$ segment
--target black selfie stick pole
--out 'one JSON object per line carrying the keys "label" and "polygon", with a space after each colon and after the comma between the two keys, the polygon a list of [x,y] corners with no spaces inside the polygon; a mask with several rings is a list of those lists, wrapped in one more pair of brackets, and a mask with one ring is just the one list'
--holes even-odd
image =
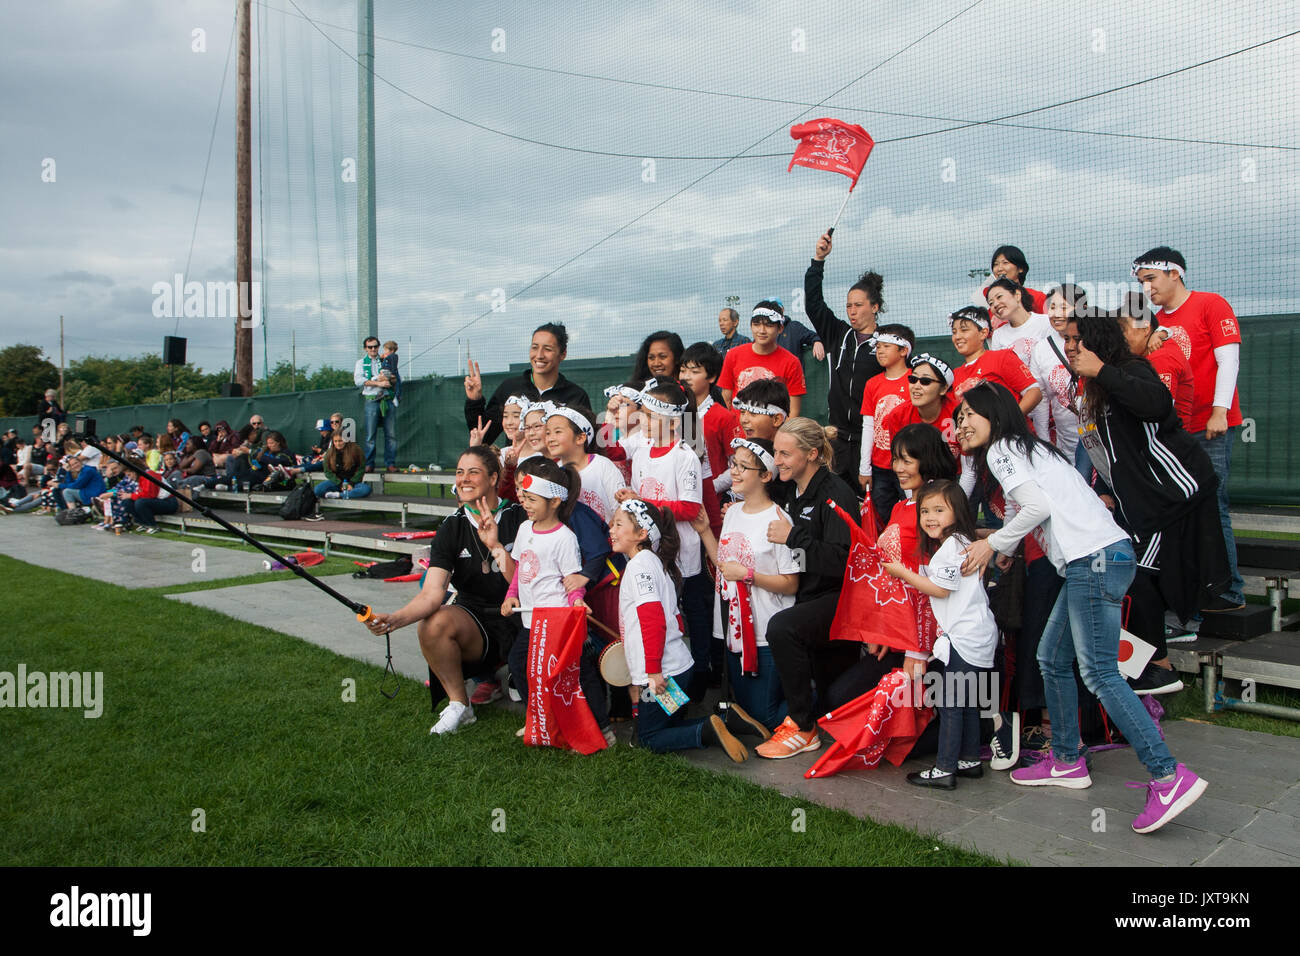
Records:
{"label": "black selfie stick pole", "polygon": [[374,615],[369,606],[352,601],[286,558],[246,533],[240,530],[220,516],[159,477],[155,478],[145,469],[101,445],[94,435],[84,433],[86,419],[78,415],[75,420],[81,427],[82,434],[78,434],[78,429],[74,429],[74,436],[141,476],[157,484],[182,501],[186,502],[219,525],[285,566],[290,570],[351,610],[356,614],[358,621],[365,622]]}

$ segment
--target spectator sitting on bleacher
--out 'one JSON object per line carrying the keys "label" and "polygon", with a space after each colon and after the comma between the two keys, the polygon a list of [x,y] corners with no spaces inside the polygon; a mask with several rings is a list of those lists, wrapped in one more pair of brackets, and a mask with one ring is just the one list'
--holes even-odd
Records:
{"label": "spectator sitting on bleacher", "polygon": [[237,445],[229,451],[225,463],[224,470],[230,490],[238,491],[241,484],[251,483],[253,470],[252,463],[261,452],[264,436],[261,416],[255,416],[248,425],[238,431]]}
{"label": "spectator sitting on bleacher", "polygon": [[202,447],[198,436],[192,436],[179,463],[184,475],[179,484],[183,488],[212,487],[216,482],[216,472],[211,453]]}
{"label": "spectator sitting on bleacher", "polygon": [[239,438],[226,420],[219,420],[216,424],[212,437],[208,441],[206,448],[212,456],[214,466],[219,469],[223,469],[230,453],[239,443]]}
{"label": "spectator sitting on bleacher", "polygon": [[326,479],[315,486],[317,497],[351,499],[368,497],[372,490],[370,485],[364,481],[365,476],[364,453],[356,442],[347,442],[341,432],[336,432],[332,439],[330,448],[325,456],[323,468]]}
{"label": "spectator sitting on bleacher", "polygon": [[65,466],[68,470],[69,480],[58,485],[56,489],[55,505],[58,510],[63,510],[69,505],[76,507],[86,507],[93,499],[107,489],[102,475],[96,467],[86,462],[75,453],[65,458]]}
{"label": "spectator sitting on bleacher", "polygon": [[25,490],[17,471],[9,463],[0,463],[0,505],[11,506],[10,502],[25,498]]}
{"label": "spectator sitting on bleacher", "polygon": [[326,452],[329,450],[334,430],[341,425],[341,415],[337,423],[332,419],[319,419],[316,423],[316,429],[320,443],[311,447],[311,454],[307,456],[299,456],[300,473],[318,473],[323,471]]}
{"label": "spectator sitting on bleacher", "polygon": [[207,449],[209,441],[215,437],[211,424],[206,420],[200,422],[198,428],[198,434],[191,437],[198,440],[202,448]]}

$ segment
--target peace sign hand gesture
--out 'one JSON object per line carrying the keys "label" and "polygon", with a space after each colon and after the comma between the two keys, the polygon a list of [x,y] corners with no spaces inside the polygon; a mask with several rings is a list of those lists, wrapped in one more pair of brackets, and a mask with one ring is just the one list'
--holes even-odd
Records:
{"label": "peace sign hand gesture", "polygon": [[[485,435],[489,428],[491,423],[490,419],[485,423],[481,415],[479,416],[477,427],[471,429],[469,436],[469,445],[474,446],[482,444]],[[480,385],[480,395],[481,393],[481,383]]]}
{"label": "peace sign hand gesture", "polygon": [[479,365],[472,358],[468,360],[469,372],[465,378],[464,384],[467,400],[480,400],[483,396],[482,382]]}
{"label": "peace sign hand gesture", "polygon": [[487,498],[483,497],[475,504],[479,512],[477,532],[481,541],[487,548],[490,553],[500,545],[497,522]]}

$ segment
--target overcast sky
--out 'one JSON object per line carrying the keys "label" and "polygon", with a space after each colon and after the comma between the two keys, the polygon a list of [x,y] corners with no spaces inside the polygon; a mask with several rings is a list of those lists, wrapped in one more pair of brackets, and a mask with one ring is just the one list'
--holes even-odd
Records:
{"label": "overcast sky", "polygon": [[[447,3],[440,0],[376,0],[376,113],[380,337],[397,339],[416,374],[455,374],[466,342],[490,369],[525,359],[527,334],[541,321],[567,321],[575,356],[629,353],[649,330],[674,328],[688,341],[717,335],[714,317],[729,293],[745,308],[773,294],[793,309],[813,244],[839,207],[849,180],[800,168],[787,174],[791,123],[826,115],[862,124],[878,142],[836,233],[826,292],[835,307],[862,268],[881,270],[891,319],[931,334],[980,284],[966,275],[1004,241],[1025,249],[1037,289],[1063,279],[1123,283],[1132,257],[1164,241],[1187,255],[1190,286],[1223,293],[1242,315],[1299,310],[1297,37],[1151,82],[1138,82],[1298,30],[1294,4],[1160,4],[1096,3],[1079,12],[1020,0],[950,0],[900,9],[892,3]],[[67,358],[159,351],[163,334],[186,335],[191,359],[208,371],[230,366],[229,320],[155,317],[153,287],[185,269],[236,6],[227,0],[49,0],[12,9],[0,45],[3,90],[0,204],[8,228],[0,239],[0,341],[37,344],[58,361],[58,315],[65,315]],[[345,174],[356,153],[356,3],[342,0],[269,0],[254,5],[259,197],[254,256],[266,297],[265,334],[257,333],[255,369],[289,356],[294,329],[298,364],[349,364],[356,357],[356,187]],[[234,279],[234,62],[231,58],[188,279],[204,282]],[[992,125],[950,128],[1139,84]],[[498,289],[511,300],[483,319]]]}

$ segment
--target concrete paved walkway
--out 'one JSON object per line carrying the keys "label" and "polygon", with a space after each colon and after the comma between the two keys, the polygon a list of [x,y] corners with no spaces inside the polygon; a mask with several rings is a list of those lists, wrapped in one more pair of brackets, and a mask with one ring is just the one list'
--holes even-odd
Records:
{"label": "concrete paved walkway", "polygon": [[[1200,801],[1157,834],[1142,837],[1131,832],[1130,822],[1143,805],[1144,791],[1125,788],[1125,782],[1146,777],[1130,748],[1094,754],[1091,789],[1079,791],[1016,788],[1006,775],[987,771],[983,780],[965,780],[950,794],[907,785],[905,773],[928,766],[921,760],[814,780],[802,778],[816,754],[772,762],[755,758],[736,766],[716,750],[690,752],[689,760],[713,771],[732,774],[788,794],[884,822],[894,822],[995,857],[1051,866],[1300,866],[1300,740],[1189,721],[1168,721],[1163,725],[1173,753],[1210,782],[1210,788]],[[192,545],[135,536],[118,538],[82,527],[60,528],[48,519],[0,518],[0,551],[28,562],[135,588],[185,583],[194,579]],[[366,663],[384,666],[384,645],[334,601],[301,580],[279,580],[175,595],[171,598],[276,629]],[[416,594],[415,585],[337,577],[331,583],[350,597],[384,611],[395,610]],[[204,543],[208,574],[220,577],[249,573],[261,567],[261,557]],[[398,672],[422,681],[427,672],[411,627],[393,635],[394,665]],[[620,740],[625,743],[631,728],[619,725]]]}

